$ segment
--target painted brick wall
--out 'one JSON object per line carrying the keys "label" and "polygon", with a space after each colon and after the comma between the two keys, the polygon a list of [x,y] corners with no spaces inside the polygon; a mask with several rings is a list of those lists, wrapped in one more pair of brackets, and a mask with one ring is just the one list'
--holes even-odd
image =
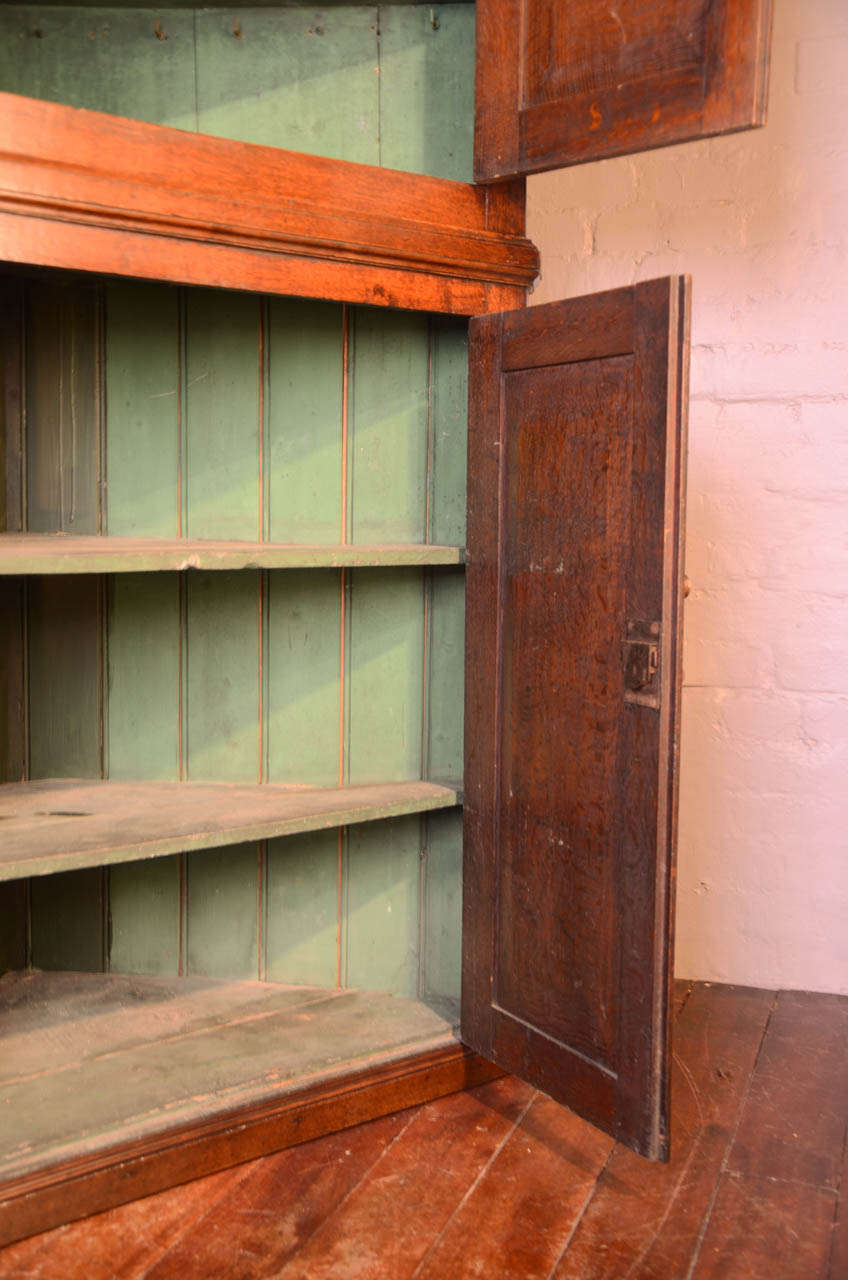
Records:
{"label": "painted brick wall", "polygon": [[682,795],[679,858],[677,972],[681,976],[759,985],[848,992],[848,3],[844,0],[776,0],[769,120],[765,129],[540,176],[529,183],[529,233],[542,251],[543,277],[531,300],[537,303],[674,272],[691,272],[694,287],[687,570],[694,588],[686,606]]}

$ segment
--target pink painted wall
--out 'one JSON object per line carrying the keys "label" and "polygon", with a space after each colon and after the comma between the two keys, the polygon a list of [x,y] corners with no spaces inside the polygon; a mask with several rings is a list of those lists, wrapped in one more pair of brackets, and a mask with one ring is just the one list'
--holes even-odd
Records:
{"label": "pink painted wall", "polygon": [[686,606],[677,951],[678,976],[758,985],[848,992],[848,0],[776,0],[768,125],[764,129],[538,176],[529,181],[529,234],[541,250],[543,273],[533,304],[675,272],[692,273],[694,295],[692,340],[687,571],[694,587]]}

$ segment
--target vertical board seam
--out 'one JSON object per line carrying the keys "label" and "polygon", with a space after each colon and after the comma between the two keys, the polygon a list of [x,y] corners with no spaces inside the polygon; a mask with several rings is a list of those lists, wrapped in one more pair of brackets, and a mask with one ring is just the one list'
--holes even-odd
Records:
{"label": "vertical board seam", "polygon": [[259,300],[259,327],[258,344],[259,374],[258,393],[259,405],[258,409],[259,423],[258,456],[258,542],[267,541],[268,514],[266,464],[268,417],[267,409],[270,388],[269,383],[270,354],[268,348],[269,322],[268,300],[262,296]]}
{"label": "vertical board seam", "polygon": [[[340,480],[340,537],[343,545],[348,542],[348,529],[352,504],[349,500],[349,476],[348,461],[350,409],[351,310],[346,302],[342,307],[342,402]],[[338,786],[344,785],[347,768],[346,740],[347,736],[347,620],[348,582],[346,570],[342,567],[339,578],[340,589],[339,656],[339,741]],[[342,986],[347,967],[343,960],[343,938],[346,942],[346,931],[343,927],[345,915],[345,886],[344,879],[346,834],[344,828],[338,828],[336,927],[336,982],[338,987]]]}
{"label": "vertical board seam", "polygon": [[58,427],[58,481],[57,485],[58,499],[58,527],[64,531],[66,524],[65,499],[65,481],[64,442],[65,420],[64,406],[65,386],[65,331],[66,323],[65,310],[61,302],[58,307],[58,327],[57,338],[58,354],[57,405]]}
{"label": "vertical board seam", "polygon": [[382,129],[382,111],[383,107],[382,84],[382,52],[381,41],[382,33],[381,28],[382,8],[379,4],[376,9],[376,29],[375,33],[377,89],[377,166],[382,168],[383,160]]}
{"label": "vertical board seam", "polygon": [[199,114],[199,85],[198,62],[198,47],[197,24],[198,12],[196,8],[192,11],[192,44],[193,66],[194,109],[195,121],[195,132],[200,133]]}
{"label": "vertical board seam", "polygon": [[338,827],[338,834],[337,896],[336,960],[336,984],[340,989],[342,985],[342,920],[343,898],[343,862],[344,840],[344,828]]}
{"label": "vertical board seam", "polygon": [[341,434],[341,523],[340,539],[343,546],[348,540],[348,522],[352,509],[352,501],[349,501],[348,452],[350,376],[350,308],[347,303],[342,305],[342,411]]}
{"label": "vertical board seam", "polygon": [[187,480],[187,434],[185,429],[186,417],[187,393],[185,371],[184,367],[186,358],[187,340],[187,300],[185,288],[179,286],[178,293],[177,355],[177,513],[177,538],[184,536],[183,517],[183,509],[186,497],[184,486]]}
{"label": "vertical board seam", "polygon": [[106,298],[104,284],[100,282],[96,292],[95,346],[95,410],[97,429],[97,532],[101,534],[108,531],[108,506],[106,438],[106,415],[107,411],[106,392]]}
{"label": "vertical board seam", "polygon": [[[187,324],[188,301],[186,288],[178,287],[177,362],[177,536],[182,537],[188,532],[184,527],[183,511],[187,506],[187,470],[188,466],[186,362],[188,341]],[[178,677],[177,700],[178,732],[178,781],[185,781],[187,774],[187,726],[186,703],[188,653],[187,648],[187,619],[188,615],[187,586],[185,575],[181,573],[177,575],[178,595]],[[178,855],[178,976],[185,976],[187,972],[188,934],[188,860],[185,852]],[[195,104],[197,82],[195,73]],[[195,39],[195,68],[196,64],[196,43]]]}

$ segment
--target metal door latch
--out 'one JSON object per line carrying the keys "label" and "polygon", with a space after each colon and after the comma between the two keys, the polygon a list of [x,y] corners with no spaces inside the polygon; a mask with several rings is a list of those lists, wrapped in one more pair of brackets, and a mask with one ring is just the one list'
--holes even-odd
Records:
{"label": "metal door latch", "polygon": [[623,646],[624,678],[624,701],[659,707],[660,622],[630,621],[627,625],[627,638]]}

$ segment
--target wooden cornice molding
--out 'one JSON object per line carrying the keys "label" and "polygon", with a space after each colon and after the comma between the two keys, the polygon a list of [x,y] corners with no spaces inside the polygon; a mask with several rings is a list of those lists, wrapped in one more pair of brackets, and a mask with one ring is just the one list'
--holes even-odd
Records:
{"label": "wooden cornice molding", "polygon": [[468,314],[519,304],[538,271],[538,252],[523,235],[523,183],[488,188],[210,137],[0,92],[0,256],[8,261],[170,281]]}

